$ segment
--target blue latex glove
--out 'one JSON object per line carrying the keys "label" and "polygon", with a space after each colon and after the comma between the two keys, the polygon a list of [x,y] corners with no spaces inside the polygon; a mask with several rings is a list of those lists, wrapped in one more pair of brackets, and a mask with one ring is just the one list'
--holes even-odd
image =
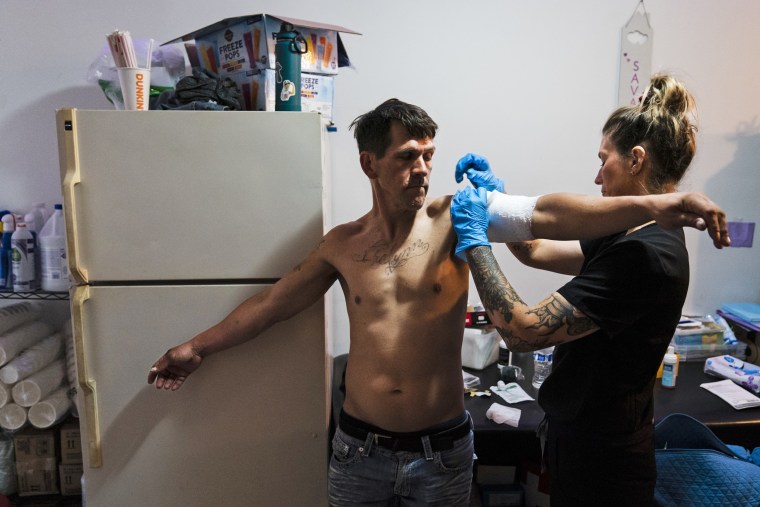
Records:
{"label": "blue latex glove", "polygon": [[505,194],[504,187],[504,181],[494,175],[486,158],[476,154],[469,153],[458,161],[455,171],[455,178],[457,183],[461,183],[463,179],[463,175],[466,174],[469,180],[475,188],[484,188],[490,191],[496,190]]}
{"label": "blue latex glove", "polygon": [[454,253],[461,259],[466,261],[466,250],[476,246],[486,246],[491,247],[486,235],[486,231],[489,223],[487,207],[487,196],[485,188],[477,188],[468,187],[458,191],[453,197],[450,209],[452,224],[459,239]]}

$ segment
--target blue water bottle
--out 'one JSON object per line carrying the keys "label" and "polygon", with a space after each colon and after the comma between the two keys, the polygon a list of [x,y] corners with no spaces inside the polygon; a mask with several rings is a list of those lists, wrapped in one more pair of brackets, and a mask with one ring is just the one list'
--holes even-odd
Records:
{"label": "blue water bottle", "polygon": [[278,32],[272,34],[276,41],[275,50],[275,111],[301,111],[301,55],[307,52],[307,42],[291,23],[283,22]]}

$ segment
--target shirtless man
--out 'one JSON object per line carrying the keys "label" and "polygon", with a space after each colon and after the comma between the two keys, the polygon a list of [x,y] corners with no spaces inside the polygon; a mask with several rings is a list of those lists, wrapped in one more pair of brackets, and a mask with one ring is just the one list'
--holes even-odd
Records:
{"label": "shirtless man", "polygon": [[[177,390],[208,355],[251,340],[275,323],[289,318],[316,302],[338,280],[345,295],[350,325],[350,354],[345,377],[346,395],[334,440],[329,475],[330,505],[393,504],[399,500],[419,505],[468,506],[473,460],[473,446],[469,415],[465,412],[461,371],[461,348],[469,282],[468,266],[453,254],[457,240],[450,220],[451,195],[427,200],[437,124],[421,109],[392,98],[353,122],[362,169],[372,183],[373,208],[361,218],[333,228],[298,266],[267,290],[250,297],[216,325],[166,352],[152,367],[147,380],[160,389]],[[700,194],[689,194],[690,199],[648,202],[651,209],[627,204],[614,209],[614,200],[605,199],[603,211],[570,196],[543,196],[535,206],[533,227],[550,237],[590,227],[588,234],[602,235],[658,217],[679,225],[694,225],[698,215],[705,219],[714,239],[725,227],[725,218],[716,206]],[[598,226],[573,224],[567,217],[576,211],[604,215]]]}

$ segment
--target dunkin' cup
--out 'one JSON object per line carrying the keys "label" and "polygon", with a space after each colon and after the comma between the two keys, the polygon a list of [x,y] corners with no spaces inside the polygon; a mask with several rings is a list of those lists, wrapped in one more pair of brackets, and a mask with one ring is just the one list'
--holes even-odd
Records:
{"label": "dunkin' cup", "polygon": [[124,110],[136,110],[147,111],[149,107],[150,73],[150,69],[138,68],[118,68],[118,74],[121,87],[124,105]]}

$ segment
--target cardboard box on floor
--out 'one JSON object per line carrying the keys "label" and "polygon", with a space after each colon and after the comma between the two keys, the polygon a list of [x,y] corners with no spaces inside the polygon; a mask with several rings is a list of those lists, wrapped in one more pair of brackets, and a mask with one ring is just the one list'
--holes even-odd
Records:
{"label": "cardboard box on floor", "polygon": [[344,47],[340,38],[340,33],[360,34],[352,30],[341,26],[287,17],[264,14],[254,14],[225,19],[171,40],[161,45],[182,42],[195,41],[195,56],[188,54],[191,62],[197,61],[200,67],[209,70],[222,77],[238,72],[254,70],[275,69],[275,41],[273,34],[279,32],[282,21],[291,23],[307,42],[307,52],[302,55],[302,72],[320,74],[338,74],[338,66],[346,66],[350,64]]}

